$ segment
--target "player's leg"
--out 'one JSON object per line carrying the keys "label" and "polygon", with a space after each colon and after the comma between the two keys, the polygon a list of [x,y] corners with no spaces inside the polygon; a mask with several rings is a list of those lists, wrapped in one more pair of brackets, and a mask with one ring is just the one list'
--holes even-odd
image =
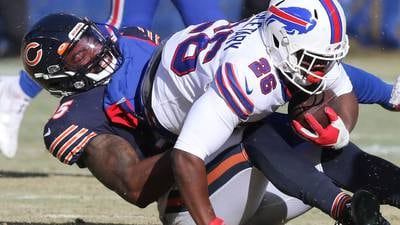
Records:
{"label": "player's leg", "polygon": [[[291,145],[295,150],[292,154],[298,154],[302,156],[306,156],[310,162],[314,165],[321,162],[324,173],[329,177],[334,180],[336,184],[345,189],[352,192],[362,189],[369,190],[378,197],[382,204],[390,204],[400,209],[400,179],[396,179],[400,176],[400,168],[384,159],[378,157],[367,153],[363,151],[352,142],[341,151],[333,151],[319,150],[316,146],[306,142],[298,138],[291,128],[286,114],[273,114],[266,122],[273,126],[275,131],[282,137],[284,137],[287,143]],[[378,83],[383,81],[375,81]]]}
{"label": "player's leg", "polygon": [[154,16],[159,0],[148,0],[144,1],[140,0],[113,0],[111,10],[110,16],[106,23],[114,26],[118,28],[122,27],[131,26],[138,26],[143,28],[150,29],[151,27]]}
{"label": "player's leg", "polygon": [[210,0],[195,1],[179,0],[171,0],[179,11],[186,26],[215,20],[226,19],[226,17],[223,12],[220,5],[220,1]]}
{"label": "player's leg", "polygon": [[322,151],[321,163],[325,173],[331,178],[340,186],[349,191],[353,192],[360,189],[368,190],[375,194],[382,204],[389,204],[398,208],[400,208],[400,168],[389,162],[383,159],[364,152],[351,142],[350,144],[341,151]]}
{"label": "player's leg", "polygon": [[[294,197],[285,194],[280,191],[270,182],[267,186],[267,188],[262,201],[259,207],[254,215],[251,219],[247,224],[250,225],[279,225],[284,224],[289,221],[303,214],[312,208],[311,206],[305,204],[300,200]],[[296,148],[296,152],[301,155],[305,156],[319,171],[322,171],[322,168],[320,164],[320,156],[321,158],[320,150],[318,147],[307,143],[303,144],[298,144]],[[276,119],[271,123],[279,123],[279,121],[284,122],[284,120],[278,118],[280,117],[284,118],[287,116],[284,114],[277,114],[272,116]],[[285,129],[279,129],[280,133]],[[293,137],[288,139],[293,140]]]}
{"label": "player's leg", "polygon": [[[18,137],[18,133],[25,109],[31,99],[35,97],[42,89],[32,80],[29,77],[24,71],[20,71],[20,77],[16,76],[0,76],[0,150],[5,156],[11,158],[15,156],[17,149]],[[10,20],[5,20],[5,25],[11,27],[12,35],[18,44],[18,52],[20,47],[20,41],[26,30],[27,23],[28,17],[26,4],[25,0],[14,4],[8,2],[2,2],[1,4],[7,4],[9,7],[4,7],[0,6],[2,14],[15,14],[16,10],[20,13],[15,16],[19,19]],[[8,16],[4,17],[7,19]]]}
{"label": "player's leg", "polygon": [[[21,71],[22,76],[0,76],[0,149],[4,156],[11,158],[15,156],[18,145],[18,137],[19,129],[25,110],[31,99],[37,95],[41,88],[37,89],[38,85],[32,80],[24,76],[23,71]],[[29,79],[29,81],[24,82],[24,79]]]}
{"label": "player's leg", "polygon": [[400,46],[400,40],[397,34],[399,22],[400,5],[400,1],[396,0],[384,0],[382,1],[381,2],[382,6],[381,7],[381,12],[380,14],[382,19],[381,20],[381,41],[383,46],[390,48],[399,48]]}
{"label": "player's leg", "polygon": [[314,168],[311,162],[298,153],[270,126],[264,123],[260,125],[256,125],[246,130],[243,142],[252,162],[264,173],[267,178],[283,192],[302,200],[305,203],[318,208],[340,222],[356,220],[358,218],[352,218],[350,214],[359,215],[364,219],[376,221],[380,220],[381,218],[376,210],[379,210],[379,203],[373,199],[373,195],[365,192],[356,191],[355,196],[362,196],[358,200],[369,202],[371,205],[364,206],[366,211],[370,213],[360,215],[356,213],[365,210],[361,208],[350,208],[351,197],[342,191],[333,183],[331,179]]}
{"label": "player's leg", "polygon": [[[284,137],[291,146],[296,148],[293,154],[300,154],[304,156],[314,155],[313,152],[317,152],[322,154],[321,158],[323,169],[325,174],[332,179],[341,187],[349,191],[354,192],[361,189],[365,189],[370,191],[378,197],[382,203],[386,203],[398,207],[400,203],[400,181],[392,177],[400,177],[400,169],[391,163],[378,157],[365,153],[352,143],[345,147],[343,151],[321,151],[311,144],[308,143],[298,144],[302,142],[294,133],[288,123],[288,119],[285,114],[274,114],[268,121],[280,135]],[[315,164],[316,157],[308,158]],[[368,99],[364,99],[366,102]]]}
{"label": "player's leg", "polygon": [[[237,225],[249,219],[254,214],[260,203],[266,188],[267,181],[260,171],[252,167],[251,161],[249,162],[245,152],[241,145],[235,145],[219,154],[215,159],[207,163],[206,167],[207,171],[208,190],[210,195],[210,200],[216,213],[219,217],[223,218],[226,224]],[[159,202],[159,209],[161,219],[165,225],[190,225],[195,224],[185,207],[177,189],[173,189],[164,199]]]}
{"label": "player's leg", "polygon": [[350,196],[344,193],[337,187],[333,184],[331,180],[313,167],[313,165],[300,155],[296,153],[272,127],[264,124],[254,126],[246,130],[245,136],[243,141],[251,160],[277,188],[285,193],[300,199],[305,203],[317,207],[336,220],[342,216],[345,204],[350,201]]}
{"label": "player's leg", "polygon": [[245,223],[248,225],[282,225],[290,220],[295,218],[303,214],[312,208],[311,206],[305,204],[300,200],[291,196],[286,195],[277,189],[272,183],[268,183],[266,191],[261,202],[260,206],[250,220]]}

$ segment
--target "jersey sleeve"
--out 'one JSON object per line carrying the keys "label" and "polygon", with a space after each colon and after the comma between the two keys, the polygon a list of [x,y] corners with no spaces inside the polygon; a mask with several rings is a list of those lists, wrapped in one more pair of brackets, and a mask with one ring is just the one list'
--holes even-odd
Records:
{"label": "jersey sleeve", "polygon": [[103,87],[99,87],[75,96],[67,97],[67,99],[63,99],[56,111],[46,124],[44,128],[43,135],[46,147],[51,154],[63,163],[71,165],[77,162],[89,142],[99,134],[104,133],[111,133],[107,126],[107,118],[101,106],[104,89]]}
{"label": "jersey sleeve", "polygon": [[357,98],[359,103],[366,104],[379,104],[388,109],[393,109],[393,105],[389,103],[391,97],[391,93],[394,85],[387,83],[375,75],[372,74],[360,69],[348,64],[343,64],[343,66],[352,83],[354,90],[354,92]]}
{"label": "jersey sleeve", "polygon": [[91,139],[98,135],[97,133],[90,129],[80,125],[76,124],[72,124],[64,126],[59,124],[53,124],[45,125],[44,134],[44,138],[45,144],[48,150],[53,156],[57,158],[63,163],[70,165],[74,164],[78,160],[82,153],[84,149]]}
{"label": "jersey sleeve", "polygon": [[278,78],[272,71],[267,59],[261,58],[254,61],[244,61],[236,58],[229,62],[222,64],[217,71],[214,81],[211,85],[235,115],[237,115],[241,122],[254,121],[266,116],[274,111],[286,102],[286,97]]}
{"label": "jersey sleeve", "polygon": [[240,122],[239,118],[228,106],[213,88],[209,88],[194,104],[191,108],[186,118],[174,148],[188,152],[204,160],[209,156],[216,152],[229,138],[232,134],[234,129]]}
{"label": "jersey sleeve", "polygon": [[336,95],[336,96],[340,96],[349,93],[353,90],[353,87],[351,82],[345,70],[344,69],[342,64],[336,64],[331,70],[326,76],[327,76],[327,88],[332,90]]}
{"label": "jersey sleeve", "polygon": [[236,70],[232,63],[226,63],[219,67],[216,73],[215,80],[213,86],[222,98],[226,104],[242,121],[246,121],[249,117],[254,111],[254,105],[253,101],[248,94],[250,91],[244,89],[248,87],[248,81],[244,77],[244,83],[239,75],[238,77],[240,71]]}

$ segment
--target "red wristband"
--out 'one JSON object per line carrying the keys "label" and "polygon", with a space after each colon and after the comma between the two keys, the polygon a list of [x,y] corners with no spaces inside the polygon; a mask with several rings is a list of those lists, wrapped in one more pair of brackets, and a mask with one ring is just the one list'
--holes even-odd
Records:
{"label": "red wristband", "polygon": [[210,225],[225,225],[224,220],[221,219],[217,217],[213,219],[209,224]]}

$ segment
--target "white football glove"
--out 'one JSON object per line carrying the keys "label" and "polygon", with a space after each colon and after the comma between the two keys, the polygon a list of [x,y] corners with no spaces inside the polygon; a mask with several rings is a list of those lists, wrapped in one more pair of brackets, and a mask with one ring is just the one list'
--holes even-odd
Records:
{"label": "white football glove", "polygon": [[389,101],[390,104],[392,104],[394,109],[398,111],[400,111],[400,76],[398,76],[394,84],[393,83],[393,87],[390,100]]}

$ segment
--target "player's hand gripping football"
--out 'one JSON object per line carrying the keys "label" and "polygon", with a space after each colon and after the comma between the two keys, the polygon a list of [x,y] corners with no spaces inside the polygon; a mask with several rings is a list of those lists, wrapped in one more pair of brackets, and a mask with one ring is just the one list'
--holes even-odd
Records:
{"label": "player's hand gripping football", "polygon": [[325,128],[309,113],[305,114],[305,119],[310,126],[314,130],[312,131],[305,128],[297,121],[293,119],[293,125],[295,129],[300,135],[314,143],[326,147],[330,147],[334,149],[339,149],[345,146],[349,143],[349,132],[341,118],[337,114],[331,107],[325,107],[325,112],[329,119],[331,123]]}

